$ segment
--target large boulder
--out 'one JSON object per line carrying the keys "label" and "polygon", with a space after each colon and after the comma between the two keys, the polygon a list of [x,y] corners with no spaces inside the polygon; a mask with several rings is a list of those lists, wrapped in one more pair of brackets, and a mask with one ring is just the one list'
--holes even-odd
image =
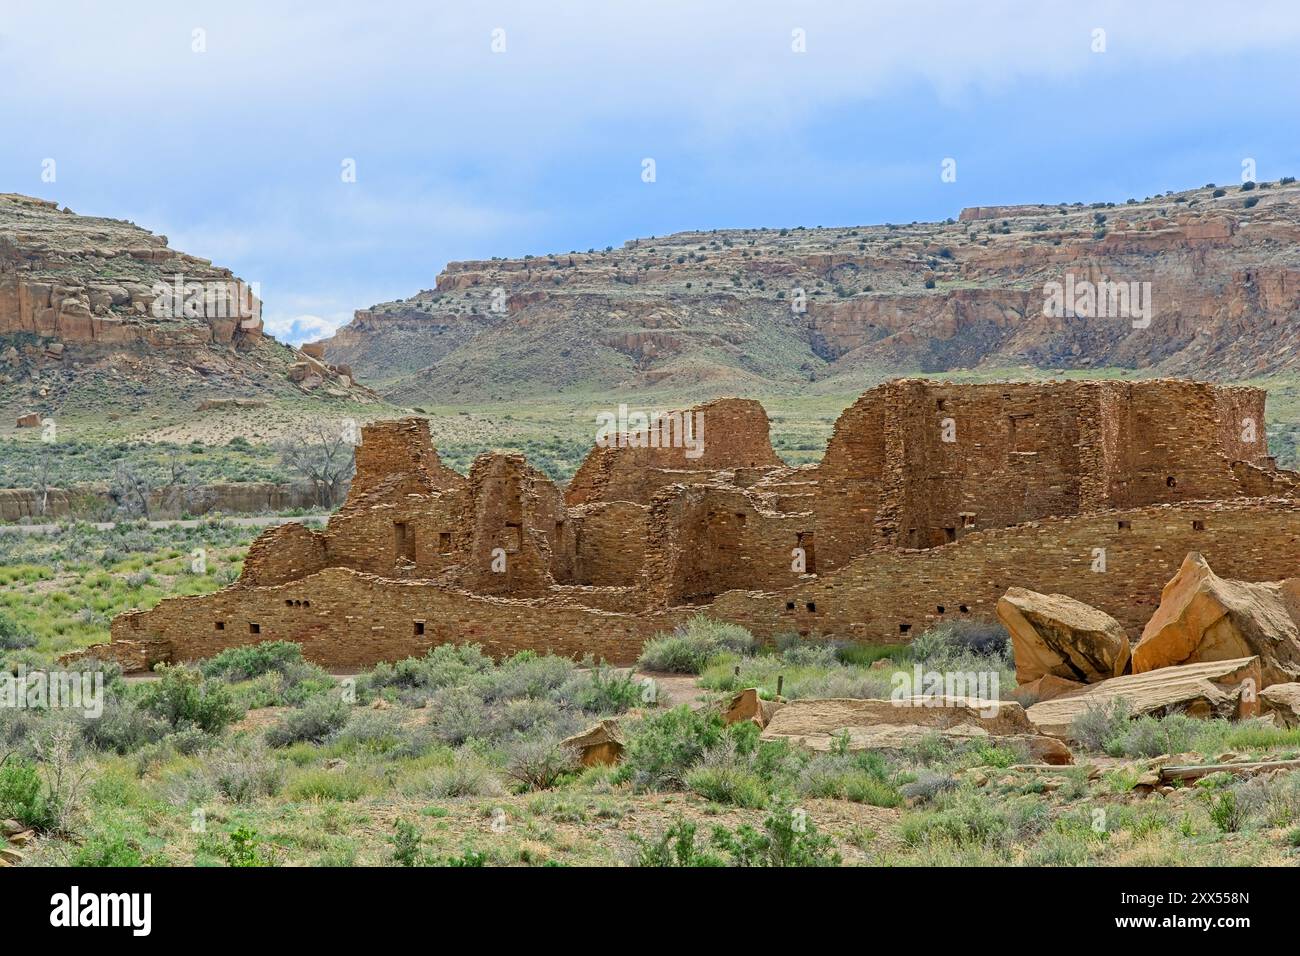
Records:
{"label": "large boulder", "polygon": [[1123,626],[1108,614],[1065,595],[1040,593],[1013,586],[997,603],[996,614],[1011,634],[1018,683],[1027,684],[1047,675],[1081,683],[1093,683],[1123,674],[1129,662],[1130,652],[1129,640]]}
{"label": "large boulder", "polygon": [[562,746],[577,752],[581,766],[585,767],[598,766],[611,766],[618,762],[624,750],[624,736],[617,720],[613,719],[604,719],[591,726],[585,731],[562,740]]}
{"label": "large boulder", "polygon": [[1253,657],[1168,667],[1139,674],[1121,676],[1093,685],[1086,692],[1059,697],[1032,705],[1025,713],[1038,733],[1068,740],[1074,720],[1092,707],[1107,706],[1114,698],[1125,698],[1132,716],[1166,714],[1177,710],[1199,718],[1243,719],[1259,716],[1260,659]]}
{"label": "large boulder", "polygon": [[826,752],[845,744],[850,752],[865,750],[905,751],[929,737],[938,736],[955,743],[984,742],[1023,747],[1034,761],[1046,763],[1069,763],[1072,758],[1067,748],[1036,733],[1020,704],[1014,702],[940,696],[920,696],[893,700],[845,698],[789,701],[772,715],[760,738],[769,741],[782,740],[817,752]]}
{"label": "large boulder", "polygon": [[1147,624],[1133,652],[1133,673],[1141,673],[1169,666],[1259,656],[1262,686],[1300,681],[1300,579],[1261,583],[1227,580],[1216,576],[1200,553],[1188,553],[1175,577],[1162,590],[1160,605]]}
{"label": "large boulder", "polygon": [[1265,716],[1271,714],[1278,725],[1287,728],[1300,728],[1300,683],[1273,684],[1260,692],[1261,714]]}

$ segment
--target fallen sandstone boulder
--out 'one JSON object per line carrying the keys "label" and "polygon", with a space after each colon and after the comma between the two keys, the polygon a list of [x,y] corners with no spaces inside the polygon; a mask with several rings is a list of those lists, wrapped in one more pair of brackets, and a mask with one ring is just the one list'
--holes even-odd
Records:
{"label": "fallen sandstone boulder", "polygon": [[1011,634],[1018,683],[1027,684],[1047,675],[1082,683],[1092,683],[1122,675],[1130,660],[1129,638],[1120,622],[1104,612],[1062,594],[1044,594],[1013,586],[998,601],[995,613]]}
{"label": "fallen sandstone boulder", "polygon": [[1014,699],[1026,708],[1041,701],[1054,699],[1058,697],[1085,692],[1090,685],[1048,674],[1044,675],[1031,682],[1019,685],[1011,692]]}
{"label": "fallen sandstone boulder", "polygon": [[608,766],[617,764],[624,750],[624,739],[618,720],[605,718],[583,732],[565,739],[560,746],[574,750],[579,754],[580,764],[585,767],[598,766]]}
{"label": "fallen sandstone boulder", "polygon": [[1175,576],[1163,587],[1160,604],[1147,624],[1133,652],[1133,670],[1135,674],[1176,665],[1259,656],[1262,686],[1300,681],[1300,579],[1261,583],[1227,580],[1216,576],[1199,552],[1187,555]]}
{"label": "fallen sandstone boulder", "polygon": [[786,701],[774,701],[764,700],[759,696],[757,688],[747,688],[734,696],[723,713],[723,720],[726,725],[747,721],[753,722],[761,728],[766,727],[774,713],[785,705]]}
{"label": "fallen sandstone boulder", "polygon": [[1300,683],[1288,683],[1274,684],[1263,689],[1260,693],[1261,714],[1265,716],[1272,715],[1276,725],[1286,728],[1300,728]]}
{"label": "fallen sandstone boulder", "polygon": [[1143,673],[1117,677],[1091,686],[1086,692],[1060,697],[1032,705],[1025,713],[1038,733],[1069,740],[1073,722],[1091,707],[1104,706],[1117,697],[1128,701],[1132,717],[1148,714],[1159,716],[1177,710],[1199,718],[1243,719],[1259,716],[1260,660],[1254,656],[1227,661],[1219,661],[1169,667]]}
{"label": "fallen sandstone boulder", "polygon": [[782,740],[814,751],[827,752],[845,742],[850,752],[865,750],[904,750],[935,734],[955,743],[982,741],[1024,747],[1035,760],[1046,763],[1071,763],[1072,755],[1060,742],[1037,734],[1020,704],[1014,702],[938,696],[905,698],[893,700],[843,698],[789,701],[772,715],[760,738],[767,741]]}

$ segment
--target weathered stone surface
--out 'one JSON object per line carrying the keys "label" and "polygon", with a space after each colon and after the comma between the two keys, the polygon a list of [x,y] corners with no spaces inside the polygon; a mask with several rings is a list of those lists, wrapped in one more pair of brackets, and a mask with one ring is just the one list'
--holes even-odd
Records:
{"label": "weathered stone surface", "polygon": [[1159,607],[1148,622],[1133,653],[1133,671],[1139,673],[1179,664],[1233,659],[1255,654],[1260,658],[1262,686],[1300,680],[1300,579],[1260,583],[1224,579],[1215,574],[1200,553],[1188,553],[1176,575],[1164,586]]}
{"label": "weathered stone surface", "polygon": [[1032,705],[1025,713],[1040,734],[1069,739],[1072,722],[1091,707],[1106,705],[1115,698],[1125,698],[1134,716],[1146,714],[1162,715],[1176,710],[1200,718],[1240,719],[1258,716],[1260,670],[1258,657],[1175,666],[1138,674],[1121,676],[1090,686],[1086,692],[1057,698]]}
{"label": "weathered stone surface", "polygon": [[1277,725],[1288,728],[1300,727],[1300,682],[1272,684],[1259,693],[1262,715],[1272,715]]}
{"label": "weathered stone surface", "polygon": [[728,725],[739,722],[750,721],[762,728],[766,727],[777,710],[785,706],[785,701],[764,700],[760,697],[757,688],[747,688],[734,695],[723,713],[724,723]]}
{"label": "weathered stone surface", "polygon": [[918,697],[900,700],[852,699],[791,700],[774,714],[760,737],[765,740],[782,740],[817,751],[830,751],[846,736],[849,750],[902,749],[914,745],[927,734],[936,733],[956,741],[1035,735],[1034,728],[1019,703],[1003,701],[987,701],[974,698]]}
{"label": "weathered stone surface", "polygon": [[996,614],[1011,634],[1018,683],[1026,684],[1048,675],[1082,683],[1092,683],[1124,674],[1130,654],[1128,637],[1121,624],[1108,614],[1061,594],[1043,594],[1013,586],[998,602]]}
{"label": "weathered stone surface", "polygon": [[624,750],[625,741],[618,721],[613,718],[600,721],[585,731],[565,739],[561,744],[578,752],[583,767],[615,765],[619,760]]}
{"label": "weathered stone surface", "polygon": [[1014,698],[1024,706],[1028,707],[1035,703],[1060,697],[1084,692],[1089,688],[1088,684],[1068,680],[1049,674],[1044,675],[1028,683],[1018,685],[1012,693]]}
{"label": "weathered stone surface", "polygon": [[18,428],[22,428],[39,427],[41,423],[41,417],[39,413],[28,413],[17,418],[16,424]]}

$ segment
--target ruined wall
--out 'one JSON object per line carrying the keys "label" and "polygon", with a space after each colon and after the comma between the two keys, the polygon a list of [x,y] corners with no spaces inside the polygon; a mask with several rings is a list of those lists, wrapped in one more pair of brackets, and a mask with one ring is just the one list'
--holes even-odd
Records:
{"label": "ruined wall", "polygon": [[579,585],[606,586],[625,586],[639,583],[646,556],[648,507],[628,502],[601,502],[569,509],[569,522],[573,529],[573,562],[570,582]]}
{"label": "ruined wall", "polygon": [[466,478],[442,464],[432,444],[427,419],[412,418],[372,423],[362,428],[362,442],[355,448],[356,474],[349,497],[349,503],[356,501],[388,482],[395,476],[413,476],[425,489],[448,490],[465,488]]}
{"label": "ruined wall", "polygon": [[[1192,382],[1160,381],[1136,383],[1101,382],[1100,388],[1114,399],[1107,405],[1118,426],[1115,455],[1110,468],[1109,504],[1113,507],[1132,507],[1150,503],[1229,498],[1242,495],[1241,487],[1231,467],[1232,461],[1262,462],[1268,457],[1263,431],[1265,392],[1245,387],[1222,387]],[[1248,443],[1240,440],[1247,418],[1255,423],[1255,442]]]}
{"label": "ruined wall", "polygon": [[[932,550],[882,550],[861,556],[842,569],[780,592],[734,591],[717,597],[708,613],[744,625],[765,637],[792,631],[830,635],[872,643],[906,642],[929,626],[954,617],[992,619],[997,599],[1012,584],[1047,593],[1062,593],[1109,612],[1136,636],[1158,604],[1161,590],[1189,551],[1198,551],[1226,577],[1257,582],[1293,576],[1300,559],[1300,501],[1275,499],[1153,506],[1104,512],[972,533],[954,543]],[[1094,571],[1095,549],[1105,549],[1105,572]]]}
{"label": "ruined wall", "polygon": [[358,670],[382,661],[418,656],[443,643],[481,643],[486,652],[500,658],[526,650],[578,658],[590,654],[618,665],[633,664],[646,637],[677,622],[675,615],[625,614],[549,602],[479,596],[421,581],[392,581],[333,567],[296,582],[268,588],[231,587],[205,596],[166,599],[153,609],[119,615],[112,624],[113,643],[168,640],[174,662],[206,658],[226,648],[274,640],[291,640],[301,644],[306,659],[336,671]]}
{"label": "ruined wall", "polygon": [[[1034,519],[1163,502],[1230,499],[1243,495],[1243,486],[1232,468],[1232,461],[1267,462],[1267,446],[1257,425],[1264,420],[1264,392],[1254,389],[1162,380],[1141,382],[1064,382],[976,385],[902,379],[873,388],[841,416],[816,475],[817,538],[823,568],[833,568],[879,544],[926,549],[953,541],[972,530],[1008,526]],[[1244,441],[1246,421],[1255,423],[1254,441]]]}
{"label": "ruined wall", "polygon": [[467,588],[483,594],[539,595],[556,581],[568,579],[571,574],[573,554],[572,534],[567,525],[563,499],[559,489],[545,475],[528,465],[522,455],[484,454],[475,459],[470,476],[472,507],[471,548],[466,566],[462,570],[462,578]]}
{"label": "ruined wall", "polygon": [[666,484],[690,479],[682,477],[667,478],[658,472],[715,472],[722,469],[783,467],[771,446],[769,436],[770,424],[764,408],[757,401],[738,399],[719,399],[695,407],[683,413],[675,412],[693,423],[694,437],[702,443],[698,457],[688,457],[687,447],[596,447],[583,462],[566,489],[566,503],[575,505],[596,501],[624,500],[645,504]]}
{"label": "ruined wall", "polygon": [[646,582],[656,606],[699,603],[732,588],[786,586],[801,577],[792,567],[794,547],[803,545],[815,571],[816,554],[811,541],[812,516],[780,514],[759,508],[753,497],[737,489],[720,485],[677,486],[664,492],[652,503],[647,524]]}
{"label": "ruined wall", "polygon": [[327,566],[327,539],[324,533],[311,530],[295,521],[266,530],[252,542],[245,557],[239,582],[245,585],[268,585],[279,584],[298,579],[317,572]]}

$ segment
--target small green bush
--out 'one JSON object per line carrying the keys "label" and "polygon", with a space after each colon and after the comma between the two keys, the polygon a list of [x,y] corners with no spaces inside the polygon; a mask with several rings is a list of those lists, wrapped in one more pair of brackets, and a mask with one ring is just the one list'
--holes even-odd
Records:
{"label": "small green bush", "polygon": [[287,713],[280,723],[266,730],[266,741],[270,746],[279,748],[300,742],[321,743],[332,734],[344,727],[352,713],[352,709],[340,696],[326,695],[311,699],[303,706]]}
{"label": "small green bush", "polygon": [[638,668],[649,671],[699,674],[712,658],[727,651],[743,654],[752,654],[756,646],[755,638],[746,630],[738,626],[714,621],[702,615],[697,615],[669,635],[654,638],[646,642],[638,662]]}
{"label": "small green bush", "polygon": [[239,719],[241,714],[226,686],[218,680],[205,679],[199,670],[184,666],[163,667],[160,677],[144,685],[140,693],[138,702],[141,708],[165,720],[174,728],[194,726],[209,734],[219,734],[230,724]]}
{"label": "small green bush", "polygon": [[723,724],[720,714],[692,711],[688,706],[681,706],[662,713],[651,715],[630,729],[623,756],[617,775],[618,780],[629,781],[638,789],[679,789],[684,785],[686,774],[708,749],[717,745],[723,737]]}
{"label": "small green bush", "polygon": [[58,808],[51,799],[34,763],[10,754],[0,765],[0,819],[13,819],[26,826],[41,829],[51,829],[58,819]]}

